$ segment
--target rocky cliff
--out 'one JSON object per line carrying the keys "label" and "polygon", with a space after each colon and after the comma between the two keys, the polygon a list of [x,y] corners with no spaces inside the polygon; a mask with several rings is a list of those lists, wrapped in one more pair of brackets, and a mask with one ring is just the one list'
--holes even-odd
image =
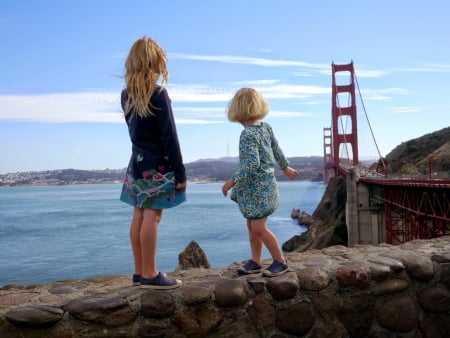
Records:
{"label": "rocky cliff", "polygon": [[307,231],[299,235],[293,237],[287,241],[282,246],[283,250],[287,252],[302,252],[311,249],[320,249],[334,245],[347,245],[347,232],[345,216],[346,195],[346,185],[344,180],[340,178],[331,178],[327,186],[327,188],[321,200],[316,209],[311,216],[310,224]]}

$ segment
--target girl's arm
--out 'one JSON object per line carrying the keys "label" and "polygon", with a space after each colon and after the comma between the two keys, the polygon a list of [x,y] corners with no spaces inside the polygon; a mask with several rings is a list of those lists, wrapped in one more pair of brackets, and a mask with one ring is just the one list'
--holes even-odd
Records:
{"label": "girl's arm", "polygon": [[239,158],[240,162],[239,164],[239,168],[232,177],[233,181],[237,183],[242,180],[243,180],[251,173],[260,166],[260,162],[259,151],[258,143],[254,135],[247,133],[245,131],[241,133],[239,145]]}
{"label": "girl's arm", "polygon": [[[175,179],[178,184],[186,181],[185,169],[182,158],[176,127],[172,110],[170,99],[166,90],[164,89],[158,93],[158,102],[154,105],[161,109],[155,110],[162,133],[163,141],[168,155],[174,171]],[[179,186],[177,184],[177,189],[181,189]]]}
{"label": "girl's arm", "polygon": [[288,161],[281,149],[273,132],[270,126],[268,126],[271,137],[271,145],[274,156],[275,159],[286,176],[287,176],[292,180],[296,178],[299,174],[297,170],[293,168],[288,166]]}

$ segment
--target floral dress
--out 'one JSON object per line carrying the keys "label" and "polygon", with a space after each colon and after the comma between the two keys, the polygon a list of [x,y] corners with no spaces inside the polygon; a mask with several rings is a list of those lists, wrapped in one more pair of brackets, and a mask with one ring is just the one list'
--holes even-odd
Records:
{"label": "floral dress", "polygon": [[[152,96],[151,101],[153,116],[145,117],[140,117],[132,111],[126,115],[126,121],[132,146],[132,152],[123,185],[120,200],[136,207],[158,209],[170,208],[178,205],[186,200],[185,191],[175,190],[176,183],[186,181],[185,168],[183,163],[170,100],[166,90],[159,87]],[[121,96],[122,107],[124,111],[128,96],[125,89]]]}
{"label": "floral dress", "polygon": [[279,205],[279,198],[277,185],[275,175],[275,163],[278,163],[281,169],[285,169],[289,164],[281,149],[273,133],[272,129],[268,123],[262,122],[260,125],[251,125],[246,127],[242,132],[240,136],[239,149],[239,168],[232,177],[236,184],[233,188],[231,195],[231,199],[237,203],[241,212],[246,219],[258,219],[266,217],[273,213]]}

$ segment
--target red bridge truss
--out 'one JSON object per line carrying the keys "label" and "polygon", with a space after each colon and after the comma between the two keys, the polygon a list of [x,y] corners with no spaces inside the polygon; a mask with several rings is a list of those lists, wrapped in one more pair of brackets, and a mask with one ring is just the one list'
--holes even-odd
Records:
{"label": "red bridge truss", "polygon": [[424,180],[380,179],[360,178],[359,181],[365,184],[369,189],[370,201],[375,205],[382,205],[385,218],[386,228],[386,242],[392,244],[397,244],[417,239],[427,239],[446,235],[450,229],[447,228],[450,226],[450,180]]}
{"label": "red bridge truss", "polygon": [[[332,128],[324,128],[324,179],[326,183],[330,177],[339,177],[347,179],[348,170],[351,169],[356,172],[358,184],[364,184],[368,189],[371,206],[379,209],[384,218],[386,243],[397,244],[417,239],[427,239],[450,234],[450,179],[432,179],[423,180],[415,179],[389,178],[378,172],[371,172],[361,166],[358,157],[358,143],[357,118],[355,89],[358,85],[354,71],[353,62],[349,64],[341,65],[332,64]],[[336,73],[347,72],[349,76],[349,82],[345,84],[337,84]],[[373,140],[377,148],[382,167],[381,172],[387,172],[386,167],[372,133]],[[344,127],[343,118],[350,119],[350,131]],[[343,95],[347,98],[345,103],[342,99]]]}

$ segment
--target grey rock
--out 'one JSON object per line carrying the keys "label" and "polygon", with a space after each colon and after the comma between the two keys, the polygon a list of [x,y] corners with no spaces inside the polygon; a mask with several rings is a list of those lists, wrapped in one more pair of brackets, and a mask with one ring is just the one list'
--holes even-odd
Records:
{"label": "grey rock", "polygon": [[301,288],[308,290],[314,290],[316,291],[324,289],[330,284],[331,280],[330,276],[324,271],[318,267],[308,267],[298,271],[297,275],[299,282]]}
{"label": "grey rock", "polygon": [[415,328],[417,324],[418,313],[416,305],[414,301],[410,296],[402,295],[388,299],[378,307],[377,314],[378,321],[381,326],[395,332],[408,332]]}
{"label": "grey rock", "polygon": [[386,294],[394,293],[403,291],[407,289],[409,285],[408,281],[404,279],[394,278],[395,279],[388,280],[376,285],[373,289],[373,295],[378,296]]}
{"label": "grey rock", "polygon": [[116,297],[88,297],[86,298],[78,299],[71,301],[63,307],[64,310],[70,313],[70,315],[79,320],[89,321],[103,324],[107,326],[112,326],[112,327],[125,325],[131,322],[136,318],[137,314],[131,309],[129,305],[124,299]]}
{"label": "grey rock", "polygon": [[450,310],[450,292],[448,289],[444,289],[439,287],[430,287],[424,289],[419,292],[418,297],[419,303],[421,307],[428,311],[435,312],[445,312]]}
{"label": "grey rock", "polygon": [[238,306],[246,302],[248,298],[248,294],[246,289],[246,285],[245,281],[241,280],[225,280],[216,284],[215,293],[215,301],[219,306],[230,307]]}
{"label": "grey rock", "polygon": [[6,315],[6,319],[11,323],[15,325],[20,327],[41,328],[45,328],[50,327],[54,325],[59,322],[62,318],[64,313],[62,309],[50,306],[44,305],[34,305],[32,306],[21,307],[14,309],[10,310]]}

